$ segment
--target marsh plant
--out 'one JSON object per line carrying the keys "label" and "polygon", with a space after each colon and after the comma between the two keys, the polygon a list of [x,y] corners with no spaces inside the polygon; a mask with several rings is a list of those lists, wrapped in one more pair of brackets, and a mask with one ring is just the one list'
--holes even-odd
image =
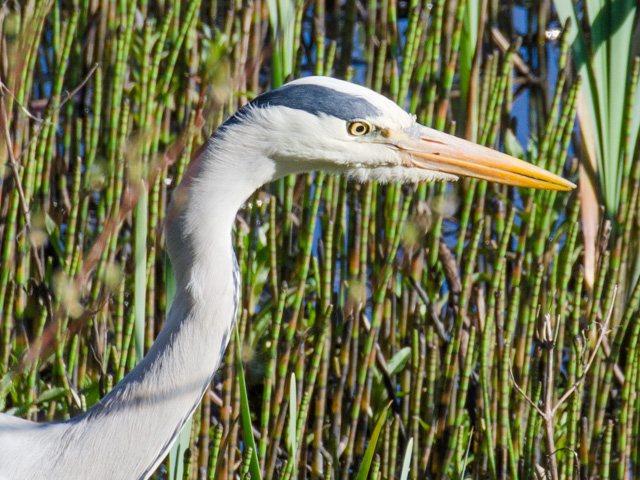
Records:
{"label": "marsh plant", "polygon": [[[638,61],[633,62],[634,40],[618,41],[616,28],[593,34],[581,61],[575,43],[593,18],[593,1],[554,7],[549,3],[438,1],[174,1],[24,1],[6,2],[0,11],[0,150],[3,160],[0,202],[0,403],[4,412],[42,422],[70,418],[97,402],[141,359],[162,326],[173,295],[173,276],[163,248],[166,206],[193,153],[226,117],[259,93],[305,74],[336,75],[377,89],[414,113],[420,122],[504,150],[580,183],[580,191],[569,194],[506,187],[475,180],[411,186],[360,184],[322,173],[285,178],[258,191],[237,215],[234,238],[244,285],[236,333],[210,389],[155,478],[432,478],[627,478],[640,475],[639,314],[638,252],[640,159],[636,146]],[[576,122],[588,90],[597,136],[590,138]],[[583,73],[591,57],[602,59],[605,51],[613,56],[600,72]],[[600,77],[607,79],[619,105],[605,108]],[[638,13],[631,7],[620,22],[628,33]],[[607,209],[592,226],[584,227],[600,202]],[[584,206],[587,176],[596,187]],[[619,12],[608,1],[604,9],[615,17]]]}

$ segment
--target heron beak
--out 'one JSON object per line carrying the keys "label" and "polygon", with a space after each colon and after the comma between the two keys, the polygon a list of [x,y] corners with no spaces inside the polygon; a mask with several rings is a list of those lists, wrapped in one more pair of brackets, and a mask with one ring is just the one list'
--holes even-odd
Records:
{"label": "heron beak", "polygon": [[398,149],[406,155],[405,159],[415,167],[461,176],[467,176],[500,183],[517,186],[551,190],[568,191],[575,188],[574,184],[544,169],[499,152],[421,125],[414,125],[393,143]]}

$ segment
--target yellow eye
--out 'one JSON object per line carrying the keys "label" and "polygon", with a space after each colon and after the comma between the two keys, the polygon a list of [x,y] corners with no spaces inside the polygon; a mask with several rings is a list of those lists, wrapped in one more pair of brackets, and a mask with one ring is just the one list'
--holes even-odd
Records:
{"label": "yellow eye", "polygon": [[369,133],[373,130],[373,126],[369,123],[364,121],[352,121],[348,126],[348,131],[351,135],[356,136],[360,136],[365,135]]}

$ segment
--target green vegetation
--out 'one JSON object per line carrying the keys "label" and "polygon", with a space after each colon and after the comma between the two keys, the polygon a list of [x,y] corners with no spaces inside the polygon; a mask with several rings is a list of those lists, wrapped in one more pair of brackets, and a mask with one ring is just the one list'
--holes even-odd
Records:
{"label": "green vegetation", "polygon": [[[568,42],[571,46],[573,60],[582,83],[579,95],[577,112],[584,141],[580,148],[582,168],[580,172],[582,205],[583,233],[585,244],[585,276],[588,286],[592,288],[595,276],[598,235],[601,219],[598,197],[602,198],[607,218],[614,224],[615,236],[620,238],[623,234],[631,194],[640,179],[640,170],[633,165],[640,128],[640,90],[637,85],[640,74],[640,59],[633,56],[640,54],[640,37],[633,35],[634,25],[638,26],[636,15],[636,2],[629,0],[614,2],[610,0],[587,0],[585,12],[580,12],[571,0],[555,0],[555,5],[562,21],[566,23]],[[637,244],[627,262],[632,265],[632,281],[637,281],[640,275],[640,257]]]}
{"label": "green vegetation", "polygon": [[[582,131],[587,140],[584,145],[598,173],[607,211],[612,217],[616,215],[621,205],[625,205],[629,191],[628,183],[632,164],[631,160],[634,152],[640,126],[640,90],[636,89],[639,64],[631,54],[637,49],[632,38],[637,4],[632,0],[614,2],[610,0],[588,0],[585,12],[587,26],[578,21],[579,13],[571,0],[556,0],[555,5],[563,22],[571,20],[568,36],[573,49],[572,55],[584,84],[580,118]],[[589,35],[584,34],[587,27]]]}
{"label": "green vegetation", "polygon": [[[237,338],[230,343],[221,369],[168,464],[161,466],[156,478],[265,478],[533,478],[617,478],[640,475],[640,346],[640,283],[637,279],[640,173],[636,112],[611,110],[619,132],[615,197],[604,195],[617,220],[593,231],[593,253],[587,253],[580,221],[580,195],[509,188],[474,180],[413,186],[358,184],[320,173],[284,179],[257,192],[239,213],[234,237],[243,281]],[[575,181],[579,175],[574,153],[584,148],[574,137],[579,84],[571,70],[572,35],[551,42],[544,35],[557,21],[552,11],[502,2],[382,2],[170,1],[27,1],[7,3],[1,14],[0,149],[5,167],[0,188],[0,410],[39,421],[66,419],[91,406],[135,365],[161,328],[173,289],[163,247],[165,208],[193,153],[229,114],[265,89],[306,73],[332,74],[361,82],[405,105],[424,123],[504,149]],[[625,85],[624,106],[636,97],[638,63],[629,62],[624,73],[605,65],[601,73]],[[515,138],[512,107],[522,93],[531,134],[525,152]],[[517,38],[510,20],[511,7],[527,17]],[[625,51],[615,46],[616,62],[631,58],[632,40]],[[605,146],[599,171],[610,173]],[[500,33],[513,42],[498,49]],[[545,84],[553,70],[558,80]]]}

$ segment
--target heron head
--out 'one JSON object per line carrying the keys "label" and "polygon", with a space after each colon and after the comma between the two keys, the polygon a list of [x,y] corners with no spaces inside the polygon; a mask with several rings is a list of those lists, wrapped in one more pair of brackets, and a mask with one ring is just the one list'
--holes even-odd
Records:
{"label": "heron head", "polygon": [[275,176],[319,169],[347,174],[360,180],[373,179],[384,181],[415,182],[434,180],[455,180],[460,176],[468,176],[511,185],[558,190],[569,190],[575,187],[572,183],[543,169],[496,151],[423,126],[416,122],[415,116],[409,114],[389,99],[367,88],[329,77],[306,77],[259,96],[243,108],[226,122],[221,131],[241,135],[238,142],[253,142],[261,148],[264,155],[273,160],[278,171]]}

